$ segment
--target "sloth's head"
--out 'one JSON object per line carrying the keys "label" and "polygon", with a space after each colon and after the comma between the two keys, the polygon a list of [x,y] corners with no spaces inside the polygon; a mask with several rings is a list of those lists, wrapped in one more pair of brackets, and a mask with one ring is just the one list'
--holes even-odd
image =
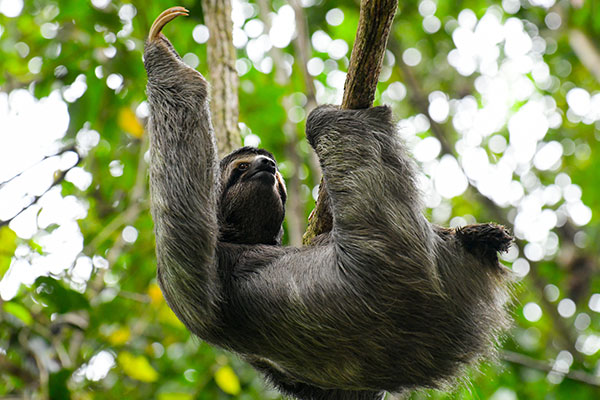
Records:
{"label": "sloth's head", "polygon": [[250,244],[279,244],[283,230],[282,225],[285,213],[285,203],[287,196],[285,184],[272,154],[266,150],[249,147],[243,147],[231,153],[222,159],[220,163],[221,177],[221,192],[219,208],[220,240],[233,243]]}

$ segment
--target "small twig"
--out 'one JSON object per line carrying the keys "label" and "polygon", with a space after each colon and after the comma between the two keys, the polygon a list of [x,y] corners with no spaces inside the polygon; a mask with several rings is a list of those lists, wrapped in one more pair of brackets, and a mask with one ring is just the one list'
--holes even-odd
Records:
{"label": "small twig", "polygon": [[[287,80],[286,71],[282,68],[283,64],[283,53],[281,49],[273,46],[269,52],[273,59],[276,70],[275,71],[275,79],[276,83],[282,86],[286,84]],[[266,33],[270,32],[272,25],[271,21],[269,17],[271,10],[270,2],[267,0],[256,0],[259,7],[259,14],[260,20],[264,23]]]}
{"label": "small twig", "polygon": [[88,254],[92,253],[94,249],[96,249],[103,243],[117,230],[123,226],[134,217],[138,215],[143,209],[147,209],[147,206],[142,207],[141,205],[136,203],[128,208],[122,213],[117,216],[100,231],[90,242],[86,247],[85,245],[84,253]]}
{"label": "small twig", "polygon": [[48,398],[48,389],[49,373],[44,362],[38,352],[31,348],[29,340],[30,336],[30,332],[29,329],[22,329],[19,333],[17,338],[22,348],[25,349],[34,360],[38,370],[37,373],[37,381],[39,384],[39,388],[41,392],[41,398]]}
{"label": "small twig", "polygon": [[67,147],[63,148],[54,154],[44,156],[43,158],[37,161],[17,174],[6,180],[0,183],[0,190],[7,184],[21,176],[25,173],[46,160],[55,157],[60,156],[67,152],[72,151],[77,153],[75,144]]}
{"label": "small twig", "polygon": [[55,336],[51,340],[53,346],[59,360],[61,364],[64,368],[73,368],[73,363],[69,356],[68,352],[67,352],[64,344],[60,338]]}
{"label": "small twig", "polygon": [[46,194],[53,188],[61,183],[65,178],[67,173],[72,169],[79,164],[81,160],[81,156],[75,151],[74,151],[77,156],[77,160],[75,164],[66,170],[60,172],[51,185],[41,194],[33,197],[33,198],[28,205],[24,207],[12,217],[6,220],[0,221],[0,227],[7,225],[16,218],[29,208],[34,205]]}
{"label": "small twig", "polygon": [[522,354],[505,350],[501,352],[501,359],[511,363],[521,365],[525,367],[551,373],[553,371],[570,379],[595,386],[600,386],[600,377],[595,376],[586,372],[578,370],[570,370],[566,373],[564,373],[557,371],[553,368],[552,362],[539,360],[530,357]]}
{"label": "small twig", "polygon": [[392,52],[397,55],[396,61],[402,72],[406,83],[410,90],[409,93],[410,98],[416,109],[427,117],[430,122],[431,131],[436,139],[440,142],[442,149],[442,153],[447,154],[453,154],[453,150],[448,141],[448,136],[441,125],[434,121],[429,117],[428,108],[429,101],[421,89],[417,80],[410,67],[403,62],[402,57],[400,57],[401,51],[400,45],[397,40],[391,39],[389,45]]}
{"label": "small twig", "polygon": [[[301,161],[299,153],[298,138],[296,129],[298,125],[286,118],[283,128],[286,139],[285,153],[294,170],[292,175],[287,182],[288,198],[288,202],[286,215],[288,239],[291,246],[298,247],[302,245],[302,237],[304,230],[304,203],[301,198],[300,193],[300,189],[301,183],[299,177]],[[275,61],[276,71],[276,82],[281,85],[289,84],[283,64],[283,53],[281,49],[274,47],[269,52]],[[258,0],[260,12],[260,18],[264,22],[267,33],[271,28],[271,22],[269,18],[270,4],[267,0]],[[290,109],[292,106],[289,96],[283,99],[283,105],[286,110]]]}
{"label": "small twig", "polygon": [[118,294],[118,296],[123,298],[126,299],[132,300],[136,302],[147,304],[151,302],[150,296],[148,295],[139,293],[120,290]]}

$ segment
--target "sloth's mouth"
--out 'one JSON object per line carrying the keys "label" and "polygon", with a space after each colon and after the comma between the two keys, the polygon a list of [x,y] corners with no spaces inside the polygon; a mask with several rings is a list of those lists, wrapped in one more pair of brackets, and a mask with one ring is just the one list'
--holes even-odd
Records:
{"label": "sloth's mouth", "polygon": [[263,169],[256,171],[249,175],[247,179],[259,179],[265,181],[269,183],[273,183],[275,179],[275,171],[274,171]]}

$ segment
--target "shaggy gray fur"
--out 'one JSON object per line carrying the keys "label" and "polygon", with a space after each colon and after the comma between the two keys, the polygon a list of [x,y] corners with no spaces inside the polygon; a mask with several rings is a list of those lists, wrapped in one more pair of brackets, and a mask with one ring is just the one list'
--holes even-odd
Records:
{"label": "shaggy gray fur", "polygon": [[[420,388],[443,388],[494,347],[498,333],[507,326],[508,272],[498,263],[497,251],[505,251],[512,239],[502,227],[490,224],[468,226],[458,231],[434,226],[423,217],[421,196],[416,188],[415,167],[399,139],[388,106],[361,110],[343,110],[325,105],[311,112],[307,122],[307,137],[319,157],[330,196],[334,223],[333,230],[314,246],[300,249],[278,246],[285,196],[267,176],[261,183],[242,172],[234,178],[232,163],[247,155],[252,160],[266,155],[246,149],[229,157],[219,166],[208,106],[208,83],[198,72],[184,65],[163,35],[145,47],[144,61],[148,76],[147,94],[150,106],[151,172],[152,213],[155,223],[159,283],[171,308],[191,332],[210,343],[233,351],[264,373],[282,392],[300,399],[376,400],[386,391],[396,392]],[[236,212],[244,212],[250,217],[237,221]],[[230,233],[234,227],[244,234]],[[257,229],[268,220],[267,228]]]}

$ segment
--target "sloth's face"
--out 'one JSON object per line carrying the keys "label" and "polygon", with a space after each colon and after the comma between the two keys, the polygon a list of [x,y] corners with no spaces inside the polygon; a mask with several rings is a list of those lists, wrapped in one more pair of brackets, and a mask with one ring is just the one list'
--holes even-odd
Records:
{"label": "sloth's face", "polygon": [[236,159],[231,163],[224,173],[227,177],[224,181],[226,191],[233,186],[240,184],[259,184],[256,189],[260,190],[264,185],[264,189],[271,186],[277,193],[284,204],[287,196],[285,184],[281,175],[277,168],[276,161],[265,155],[250,155]]}
{"label": "sloth's face", "polygon": [[220,201],[220,216],[222,240],[229,242],[252,244],[260,243],[267,244],[275,244],[279,242],[285,210],[284,206],[287,196],[285,184],[273,158],[263,154],[249,154],[239,156],[230,162],[222,172],[223,190]]}

